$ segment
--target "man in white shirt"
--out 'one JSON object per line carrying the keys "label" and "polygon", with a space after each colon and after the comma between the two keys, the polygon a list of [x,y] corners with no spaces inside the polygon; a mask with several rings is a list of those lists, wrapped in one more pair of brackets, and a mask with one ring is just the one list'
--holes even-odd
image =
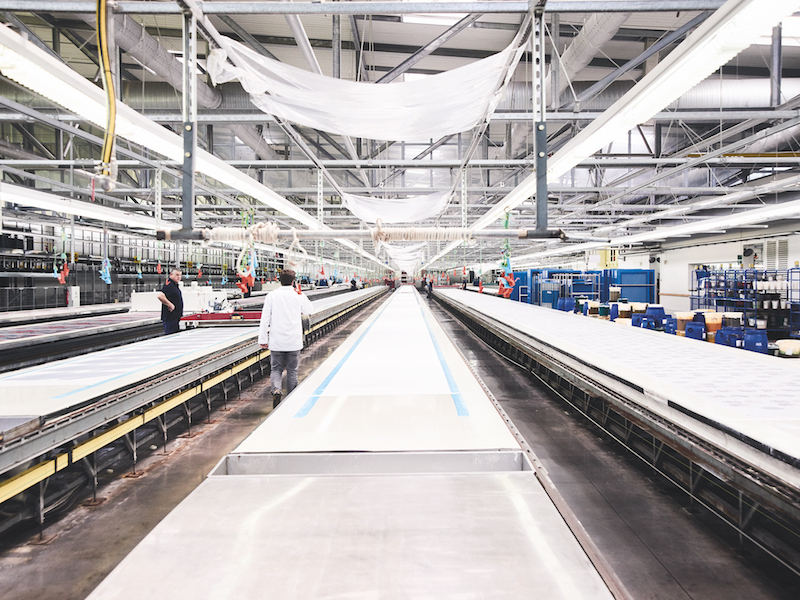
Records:
{"label": "man in white shirt", "polygon": [[267,294],[262,311],[259,335],[259,343],[263,349],[270,349],[271,369],[271,388],[273,399],[273,409],[280,403],[282,396],[282,382],[284,369],[287,374],[287,394],[297,386],[297,371],[300,352],[303,346],[303,338],[302,315],[310,315],[312,306],[309,299],[293,286],[295,279],[295,272],[291,270],[283,270],[279,278],[281,287]]}

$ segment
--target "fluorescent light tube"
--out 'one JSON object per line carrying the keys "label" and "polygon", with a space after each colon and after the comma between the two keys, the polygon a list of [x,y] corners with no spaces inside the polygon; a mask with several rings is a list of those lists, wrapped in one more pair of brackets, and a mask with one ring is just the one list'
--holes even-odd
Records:
{"label": "fluorescent light tube", "polygon": [[[699,83],[746,48],[755,43],[774,26],[800,9],[800,0],[729,0],[705,21],[649,73],[618,101],[571,140],[548,161],[548,181],[553,182],[599,149],[626,135],[628,131],[647,120]],[[533,172],[498,203],[472,225],[472,229],[483,229],[490,226],[508,211],[535,196],[536,176]],[[452,242],[431,259],[431,264],[456,248],[461,242]]]}
{"label": "fluorescent light tube", "polygon": [[791,218],[800,218],[800,199],[792,201],[737,213],[720,217],[716,217],[681,225],[657,228],[651,231],[613,238],[607,243],[585,243],[570,245],[566,245],[553,249],[512,257],[512,264],[528,265],[535,260],[552,256],[571,254],[576,252],[589,251],[618,246],[638,244],[644,242],[677,237],[684,237],[692,235],[730,229],[776,220]]}
{"label": "fluorescent light tube", "polygon": [[[103,90],[6,26],[0,24],[0,72],[12,80],[104,129],[106,124],[106,100]],[[196,152],[195,170],[239,191],[311,228],[330,229],[295,204],[210,153],[198,148]],[[118,100],[117,105],[117,135],[156,152],[172,160],[183,161],[183,139]],[[378,259],[349,240],[335,240],[352,251],[381,265]]]}
{"label": "fluorescent light tube", "polygon": [[0,182],[0,202],[14,203],[34,208],[124,225],[134,228],[156,231],[160,229],[171,230],[176,230],[180,228],[179,224],[139,215],[117,209],[63,197],[51,193],[6,183]]}

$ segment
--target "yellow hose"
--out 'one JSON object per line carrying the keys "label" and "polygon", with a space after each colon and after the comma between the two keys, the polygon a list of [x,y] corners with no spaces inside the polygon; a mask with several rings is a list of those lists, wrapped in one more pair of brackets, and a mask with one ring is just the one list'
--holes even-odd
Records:
{"label": "yellow hose", "polygon": [[107,177],[111,175],[111,169],[110,164],[112,159],[115,135],[116,115],[116,103],[114,83],[110,65],[107,26],[107,0],[98,0],[96,14],[98,51],[101,64],[103,86],[106,92],[108,109],[107,123],[101,157],[101,174]]}

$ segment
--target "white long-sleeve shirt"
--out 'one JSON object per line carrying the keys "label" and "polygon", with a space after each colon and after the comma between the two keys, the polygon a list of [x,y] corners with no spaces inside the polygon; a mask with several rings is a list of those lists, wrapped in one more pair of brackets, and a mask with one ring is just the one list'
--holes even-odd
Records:
{"label": "white long-sleeve shirt", "polygon": [[277,351],[297,351],[302,349],[303,343],[302,315],[310,315],[312,306],[310,301],[304,294],[298,294],[293,286],[281,286],[266,295],[261,317],[258,342],[263,345],[268,344],[270,350]]}

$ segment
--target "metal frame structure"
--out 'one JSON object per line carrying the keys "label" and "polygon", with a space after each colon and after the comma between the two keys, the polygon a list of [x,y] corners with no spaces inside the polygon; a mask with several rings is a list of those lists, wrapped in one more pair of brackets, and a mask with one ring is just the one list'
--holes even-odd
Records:
{"label": "metal frame structure", "polygon": [[[124,211],[152,214],[180,224],[183,229],[236,223],[240,211],[253,211],[256,220],[275,220],[290,228],[296,221],[254,201],[235,187],[221,185],[195,172],[195,148],[208,150],[302,208],[311,217],[341,231],[362,226],[338,198],[343,191],[392,197],[411,194],[420,189],[443,190],[452,182],[447,170],[458,168],[462,198],[424,226],[472,227],[531,172],[536,172],[535,203],[524,203],[511,210],[515,227],[544,231],[548,224],[575,240],[604,239],[594,231],[607,227],[633,234],[684,220],[701,220],[753,207],[737,200],[722,207],[691,207],[698,196],[732,193],[759,179],[776,179],[800,167],[794,149],[799,101],[792,97],[797,66],[782,54],[785,41],[776,29],[769,38],[770,68],[757,67],[756,48],[720,70],[720,78],[758,77],[767,84],[772,100],[761,104],[735,88],[722,99],[687,100],[689,109],[661,110],[611,147],[581,161],[561,182],[546,181],[547,159],[593,120],[601,119],[610,101],[651,70],[723,4],[720,0],[469,2],[184,2],[113,2],[109,7],[118,23],[138,30],[158,58],[152,69],[167,83],[150,81],[141,50],[119,35],[119,78],[125,101],[152,120],[182,129],[185,161],[166,160],[147,149],[118,143],[120,181],[115,191],[98,197]],[[531,47],[497,110],[471,140],[458,137],[401,144],[349,139],[292,125],[254,110],[236,85],[212,88],[193,75],[192,57],[203,58],[216,35],[233,35],[260,53],[321,72],[383,83],[439,72],[490,54],[518,30],[526,16],[532,19]],[[0,146],[0,163],[6,180],[88,198],[94,161],[91,157],[100,138],[87,122],[0,80],[0,98],[9,111],[0,114],[0,138],[15,148]],[[93,26],[75,15],[92,9],[91,1],[37,2],[33,13],[29,2],[0,1],[8,20],[53,57],[91,78],[92,46],[84,43]],[[373,278],[387,265],[370,240],[361,245],[325,244],[319,261],[368,265]],[[614,48],[580,55],[581,28],[590,13]],[[481,254],[473,244],[440,256],[437,269],[477,263]],[[41,213],[20,207],[6,207],[4,215],[21,223],[42,218]],[[511,256],[552,247],[523,240],[511,241]],[[273,15],[274,23],[259,27],[240,18],[247,14]],[[397,31],[409,34],[409,44],[385,43],[379,36]],[[554,76],[567,97],[553,100],[546,86]],[[186,59],[175,69],[165,48],[173,48]],[[659,214],[665,206],[686,207],[677,218]],[[757,197],[757,202],[783,202],[783,194]],[[417,25],[414,18],[434,13],[432,25]],[[182,103],[169,100],[171,86],[182,91]],[[430,244],[425,252],[428,263],[440,249]],[[603,25],[612,14],[622,25]],[[194,35],[195,23],[207,40]],[[629,219],[651,214],[653,220]]]}

